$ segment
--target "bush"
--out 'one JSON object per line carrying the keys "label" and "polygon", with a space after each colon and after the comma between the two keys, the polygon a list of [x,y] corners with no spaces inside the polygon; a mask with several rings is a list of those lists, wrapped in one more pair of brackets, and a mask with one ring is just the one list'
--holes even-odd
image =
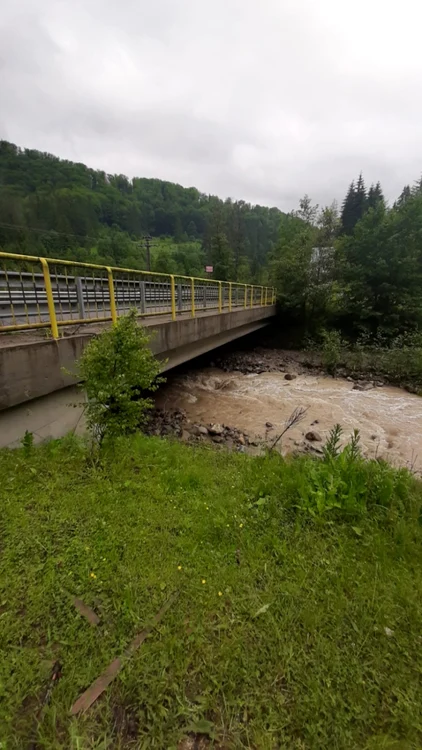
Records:
{"label": "bush", "polygon": [[150,337],[138,323],[136,310],[132,310],[127,316],[121,317],[115,325],[90,341],[77,365],[77,376],[82,381],[81,386],[86,392],[88,400],[85,406],[88,426],[99,443],[106,437],[113,437],[134,432],[146,421],[147,412],[153,405],[152,399],[144,397],[145,391],[155,391],[163,379],[158,377],[160,370],[160,365],[148,347]]}

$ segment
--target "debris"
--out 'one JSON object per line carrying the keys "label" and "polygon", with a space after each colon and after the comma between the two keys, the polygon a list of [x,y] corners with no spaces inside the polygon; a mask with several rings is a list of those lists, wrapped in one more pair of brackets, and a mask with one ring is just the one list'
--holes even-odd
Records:
{"label": "debris", "polygon": [[264,605],[252,616],[255,618],[262,614],[264,614],[269,609],[270,605],[269,603],[268,603]]}
{"label": "debris", "polygon": [[100,620],[98,616],[92,608],[87,605],[81,600],[76,597],[72,600],[76,609],[81,615],[87,619],[90,624],[94,626],[99,624]]}
{"label": "debris", "polygon": [[175,592],[164,604],[154,617],[151,623],[140,632],[134,638],[121,656],[114,659],[108,667],[76,701],[71,708],[70,714],[74,715],[82,711],[86,711],[92,705],[119,673],[127,661],[146,639],[162,618],[167,611],[175,601],[179,592]]}
{"label": "debris", "polygon": [[394,634],[394,631],[388,627],[384,627],[384,631],[387,637],[391,638]]}

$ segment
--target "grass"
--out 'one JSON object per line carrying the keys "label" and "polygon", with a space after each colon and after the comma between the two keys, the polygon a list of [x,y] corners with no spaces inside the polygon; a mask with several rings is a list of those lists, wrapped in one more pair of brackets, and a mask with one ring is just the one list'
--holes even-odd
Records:
{"label": "grass", "polygon": [[[278,456],[254,458],[139,436],[118,440],[101,465],[91,465],[84,445],[68,438],[42,447],[0,452],[0,485],[2,489],[0,627],[2,657],[0,669],[0,747],[5,749],[34,747],[47,749],[174,748],[191,732],[205,732],[212,746],[220,748],[312,748],[409,750],[422,747],[422,603],[421,486],[406,474],[385,469],[391,488],[388,509],[376,506],[347,516],[335,508],[320,517],[296,509],[307,473],[316,487],[315,463],[308,459],[284,461]],[[180,598],[98,701],[82,716],[70,717],[70,707],[79,695],[129,643],[175,590]],[[73,607],[71,595],[79,597],[100,615],[100,626],[92,627]],[[50,703],[41,708],[52,667],[57,658],[62,663],[62,677],[52,690]]]}

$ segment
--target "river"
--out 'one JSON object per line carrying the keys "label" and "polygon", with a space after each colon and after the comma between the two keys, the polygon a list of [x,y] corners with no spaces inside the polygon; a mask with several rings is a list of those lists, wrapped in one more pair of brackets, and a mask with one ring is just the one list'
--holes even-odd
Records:
{"label": "river", "polygon": [[[311,430],[316,431],[323,440],[312,445],[320,447],[334,425],[338,423],[343,427],[345,439],[356,428],[360,430],[362,451],[368,458],[382,457],[397,466],[405,466],[420,474],[422,467],[422,398],[392,386],[375,387],[367,391],[354,390],[354,384],[345,379],[335,379],[327,375],[299,374],[294,380],[286,380],[284,372],[242,373],[238,371],[228,373],[217,367],[207,367],[200,370],[192,370],[170,377],[167,384],[161,388],[156,398],[157,406],[166,410],[183,409],[191,423],[208,425],[218,423],[237,427],[251,438],[265,439],[268,443],[282,430],[286,420],[296,407],[307,408],[305,419],[289,431],[283,438],[281,450],[284,454],[304,447],[307,443],[304,436]],[[266,423],[270,423],[274,426],[268,430]]]}

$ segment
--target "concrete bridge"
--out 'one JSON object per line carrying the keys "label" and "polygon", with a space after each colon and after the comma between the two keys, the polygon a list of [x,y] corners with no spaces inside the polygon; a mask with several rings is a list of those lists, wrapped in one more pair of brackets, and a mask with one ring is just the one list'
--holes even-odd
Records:
{"label": "concrete bridge", "polygon": [[34,431],[34,412],[39,412],[36,426],[55,402],[48,397],[76,383],[64,370],[72,371],[87,342],[133,307],[137,308],[140,322],[152,331],[151,349],[162,361],[162,372],[267,325],[275,313],[275,296],[272,288],[142,271],[0,253],[3,268],[0,272],[0,447],[15,442],[17,429]]}

